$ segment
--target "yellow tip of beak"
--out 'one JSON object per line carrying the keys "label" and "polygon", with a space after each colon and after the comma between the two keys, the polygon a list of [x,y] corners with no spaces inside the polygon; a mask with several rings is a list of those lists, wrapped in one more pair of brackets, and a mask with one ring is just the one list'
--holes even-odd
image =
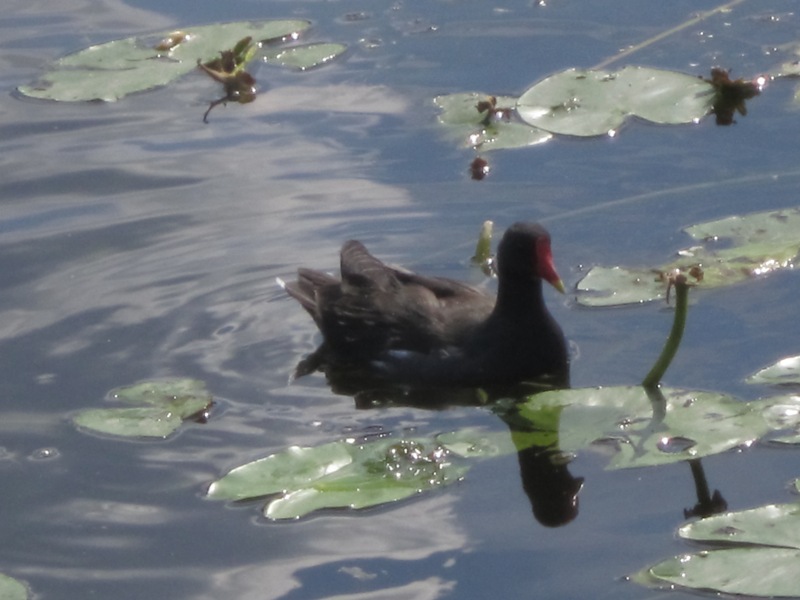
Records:
{"label": "yellow tip of beak", "polygon": [[557,279],[556,281],[552,282],[550,282],[553,287],[561,293],[564,294],[566,293],[564,284],[563,283],[561,279]]}

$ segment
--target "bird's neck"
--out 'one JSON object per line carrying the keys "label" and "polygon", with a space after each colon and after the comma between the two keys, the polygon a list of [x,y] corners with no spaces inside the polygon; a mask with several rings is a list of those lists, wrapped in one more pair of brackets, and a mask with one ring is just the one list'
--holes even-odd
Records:
{"label": "bird's neck", "polygon": [[495,312],[508,316],[513,315],[536,315],[542,311],[547,312],[543,297],[541,281],[537,280],[512,281],[501,280],[498,290]]}

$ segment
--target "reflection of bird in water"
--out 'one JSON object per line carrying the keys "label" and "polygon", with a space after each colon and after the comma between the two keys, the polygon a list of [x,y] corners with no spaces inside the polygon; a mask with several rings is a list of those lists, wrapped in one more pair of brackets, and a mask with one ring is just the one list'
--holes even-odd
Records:
{"label": "reflection of bird in water", "polygon": [[550,449],[534,446],[519,451],[518,456],[522,486],[531,503],[535,518],[544,526],[553,527],[565,525],[577,517],[579,510],[579,500],[578,496],[584,481],[583,477],[575,477],[570,474],[565,457],[560,452]]}

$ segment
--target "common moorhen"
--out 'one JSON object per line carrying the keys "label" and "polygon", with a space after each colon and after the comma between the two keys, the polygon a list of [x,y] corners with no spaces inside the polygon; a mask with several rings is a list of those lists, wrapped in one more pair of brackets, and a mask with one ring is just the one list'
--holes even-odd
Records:
{"label": "common moorhen", "polygon": [[482,387],[514,385],[521,382],[542,381],[555,385],[567,385],[569,371],[567,345],[560,327],[547,310],[542,293],[542,278],[563,293],[563,285],[553,265],[549,233],[539,224],[519,222],[508,228],[499,245],[496,260],[498,291],[496,299],[482,291],[451,279],[424,276],[388,266],[371,255],[359,241],[346,241],[341,251],[341,279],[310,269],[299,268],[297,281],[282,283],[287,292],[309,312],[325,338],[319,349],[298,368],[297,376],[316,370],[343,370],[386,383],[441,387]]}

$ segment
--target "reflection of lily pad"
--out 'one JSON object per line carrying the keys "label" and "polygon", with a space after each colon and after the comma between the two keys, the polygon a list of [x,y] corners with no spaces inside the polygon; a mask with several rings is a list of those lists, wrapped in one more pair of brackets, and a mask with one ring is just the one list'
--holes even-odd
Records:
{"label": "reflection of lily pad", "polygon": [[43,75],[37,83],[18,88],[22,94],[36,98],[63,101],[85,101],[92,100],[115,101],[129,94],[162,86],[195,69],[198,61],[207,62],[217,57],[220,51],[231,48],[241,39],[251,35],[255,42],[293,37],[310,26],[306,20],[285,20],[280,21],[240,22],[193,27],[185,30],[185,39],[170,49],[160,51],[155,49],[159,39],[175,35],[169,32],[146,36],[131,37],[93,46],[55,61],[52,69]]}
{"label": "reflection of lily pad", "polygon": [[208,496],[214,499],[237,500],[279,494],[264,507],[265,517],[272,519],[285,519],[296,518],[323,508],[348,508],[357,509],[388,503],[413,496],[424,491],[450,484],[462,478],[468,467],[455,461],[453,456],[440,444],[424,440],[396,439],[389,438],[367,443],[336,442],[313,448],[293,448],[235,468],[210,486]]}
{"label": "reflection of lily pad", "polygon": [[[677,259],[657,269],[629,269],[622,267],[593,267],[577,285],[579,303],[589,306],[605,306],[645,302],[664,297],[667,287],[657,274],[679,269],[685,273],[703,272],[690,281],[701,287],[718,287],[736,283],[781,269],[791,268],[800,250],[800,208],[792,208],[726,218],[689,227],[685,231],[702,244],[679,252]],[[727,247],[718,247],[720,238],[731,240]]]}
{"label": "reflection of lily pad", "polygon": [[755,509],[710,516],[682,527],[679,531],[680,537],[698,542],[733,544],[735,548],[715,549],[673,557],[642,571],[633,577],[636,581],[652,587],[677,586],[705,592],[712,592],[759,597],[797,597],[799,592],[800,570],[800,504],[766,505]]}
{"label": "reflection of lily pad", "polygon": [[516,110],[524,121],[536,127],[558,134],[581,136],[605,135],[618,129],[629,115],[657,123],[675,124],[696,122],[709,112],[713,99],[713,88],[709,83],[699,78],[677,72],[643,67],[630,66],[613,73],[602,71],[568,69],[538,82],[519,97]]}
{"label": "reflection of lily pad", "polygon": [[213,400],[202,382],[189,379],[166,379],[145,382],[131,386],[116,389],[109,394],[110,399],[144,406],[125,408],[90,409],[82,411],[74,416],[73,420],[77,426],[93,431],[114,436],[165,438],[178,429],[183,420],[193,417],[208,410]]}

